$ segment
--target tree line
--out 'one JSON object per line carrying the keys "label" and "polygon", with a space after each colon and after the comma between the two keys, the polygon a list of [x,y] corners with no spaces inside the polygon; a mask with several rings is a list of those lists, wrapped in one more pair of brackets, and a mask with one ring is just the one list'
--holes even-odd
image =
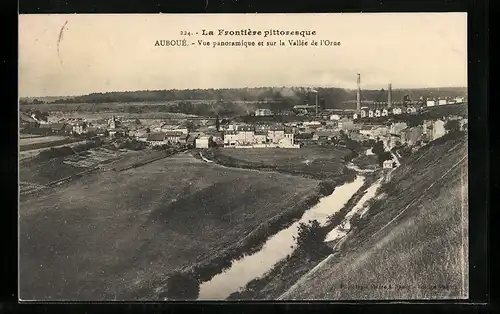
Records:
{"label": "tree line", "polygon": [[[272,104],[273,102],[284,103],[291,105],[308,103],[315,104],[317,95],[310,88],[298,87],[258,87],[253,88],[211,89],[164,90],[93,93],[86,95],[46,100],[42,97],[34,99],[21,99],[19,104],[28,104],[51,103],[57,104],[76,103],[96,103],[94,104],[121,102],[145,102],[190,101],[231,102],[260,102]],[[339,88],[315,88],[318,92],[319,104],[327,108],[351,109],[355,108],[356,102],[348,103],[343,102],[356,99],[356,91]],[[463,96],[467,88],[443,88],[441,89],[393,89],[392,94],[392,100],[401,100],[407,95],[411,99],[416,100],[422,97],[450,97]],[[362,90],[362,99],[368,101],[387,101],[387,90],[381,89],[379,90]]]}

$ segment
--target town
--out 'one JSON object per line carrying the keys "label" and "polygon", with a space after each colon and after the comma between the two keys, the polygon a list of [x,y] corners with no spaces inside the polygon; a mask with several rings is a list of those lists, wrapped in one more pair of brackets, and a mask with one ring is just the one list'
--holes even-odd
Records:
{"label": "town", "polygon": [[[360,74],[358,74],[356,99],[345,103],[356,103],[356,109],[352,110],[327,109],[320,105],[317,90],[311,90],[316,96],[315,104],[295,105],[293,109],[276,116],[272,110],[267,108],[259,108],[250,114],[249,121],[236,117],[200,117],[180,119],[132,119],[113,114],[110,118],[100,118],[98,113],[93,117],[84,118],[66,117],[64,112],[41,112],[30,109],[20,114],[20,133],[66,136],[71,136],[78,139],[113,141],[115,139],[132,141],[138,147],[162,150],[175,147],[205,149],[214,147],[228,149],[263,148],[271,149],[276,148],[298,149],[310,145],[346,147],[346,141],[361,143],[366,149],[366,154],[370,155],[375,142],[382,142],[385,150],[394,152],[398,157],[407,154],[446,134],[448,126],[462,130],[467,129],[466,96],[423,98],[412,100],[406,95],[400,100],[392,100],[392,85],[388,84],[387,101],[367,101],[362,99]],[[381,160],[381,165],[389,168],[393,166],[391,160]],[[43,144],[29,146],[34,148],[43,147]],[[277,116],[282,121],[275,121]]]}
{"label": "town", "polygon": [[[396,184],[406,186],[417,180],[410,173],[425,171],[420,181],[433,186],[441,172],[447,173],[463,161],[467,130],[467,96],[453,91],[455,95],[412,98],[389,85],[387,91],[362,91],[359,73],[354,99],[347,99],[335,108],[325,106],[324,88],[300,88],[303,98],[279,108],[274,101],[224,104],[224,100],[210,103],[204,108],[218,107],[220,112],[213,114],[191,114],[204,106],[203,101],[193,104],[178,102],[168,105],[145,105],[141,103],[81,104],[67,101],[46,103],[39,99],[23,100],[20,105],[20,197],[24,208],[61,206],[61,197],[69,198],[63,203],[85,216],[120,215],[111,228],[99,217],[99,232],[117,232],[129,217],[142,217],[133,224],[134,228],[143,228],[129,244],[137,249],[150,242],[157,248],[150,254],[160,254],[167,260],[176,254],[192,254],[185,258],[173,259],[167,264],[153,257],[141,257],[139,262],[154,270],[167,269],[171,281],[180,280],[180,285],[194,285],[189,298],[214,299],[245,299],[272,298],[306,292],[287,286],[275,288],[285,282],[295,282],[334,248],[351,229],[356,230],[368,224],[383,224],[399,208],[397,200],[385,210],[387,218],[376,216],[383,201],[396,193]],[[227,261],[238,259],[266,239],[266,235],[279,232],[284,226],[293,232],[314,227],[305,224],[311,215],[323,223],[319,228],[321,253],[308,251],[320,244],[307,242],[307,249],[293,251],[298,242],[291,238],[270,237],[268,248],[276,259],[241,277],[239,267],[246,265],[244,261],[225,271]],[[144,287],[156,286],[157,292],[147,291],[149,298],[180,298],[184,295],[168,285],[162,277],[135,275],[144,279]],[[127,262],[127,251],[114,246],[115,236],[95,247],[107,247],[108,253],[123,256],[117,263],[126,269],[134,265]],[[23,235],[24,248],[30,248],[32,239],[44,238],[47,243],[56,236],[45,227]],[[211,258],[199,260],[211,249],[197,246],[200,237],[219,246]],[[314,216],[322,207],[313,206],[322,198],[334,200],[335,207],[321,209],[334,214]],[[124,287],[113,293],[136,298],[146,293],[131,287]],[[63,219],[76,227],[81,222],[60,211],[51,211],[52,219]],[[169,249],[162,248],[166,243],[152,236],[158,232],[174,240]],[[229,114],[231,108],[254,107],[244,115]],[[25,293],[40,295],[49,290],[32,288],[25,283]],[[89,213],[85,199],[109,200],[97,203]],[[85,228],[86,237],[97,240],[93,225]],[[39,258],[37,251],[22,249],[24,257]],[[94,290],[88,290],[79,296],[89,300],[96,297]],[[76,237],[79,251],[85,249],[87,241]],[[75,280],[66,284],[68,291],[78,291]],[[348,189],[349,200],[340,201],[342,188]],[[288,225],[303,214],[303,226]],[[152,208],[136,215],[129,208]],[[281,93],[295,97],[297,92],[282,89]],[[237,238],[247,234],[242,242],[233,243],[234,233]],[[251,286],[257,282],[265,287],[257,291]],[[415,187],[410,194],[417,193],[426,187]],[[260,221],[268,221],[265,228],[259,227]],[[364,234],[355,232],[352,241]],[[188,271],[177,270],[190,264]],[[24,224],[36,223],[26,218]],[[272,266],[281,259],[282,266]],[[439,163],[431,167],[425,166],[433,162]],[[261,278],[266,270],[272,273]],[[364,98],[371,93],[372,101]],[[272,275],[279,270],[282,275]]]}
{"label": "town", "polygon": [[18,228],[18,292],[20,301],[72,301],[347,300],[469,299],[469,244],[468,109],[479,111],[477,81],[467,87],[467,15],[456,12],[452,14],[376,14],[152,15],[96,14],[87,16],[50,14],[20,15],[19,49]]}

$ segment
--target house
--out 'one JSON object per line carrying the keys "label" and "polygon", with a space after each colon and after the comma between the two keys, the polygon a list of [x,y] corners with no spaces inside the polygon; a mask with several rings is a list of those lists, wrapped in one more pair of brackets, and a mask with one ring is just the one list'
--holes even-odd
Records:
{"label": "house", "polygon": [[285,130],[284,126],[275,125],[270,127],[267,133],[267,136],[269,140],[269,142],[276,144],[283,138],[285,138]]}
{"label": "house", "polygon": [[403,111],[401,107],[395,107],[394,109],[393,107],[392,113],[395,115],[399,115],[403,113]]}
{"label": "house", "polygon": [[227,124],[229,125],[225,126],[225,129],[228,131],[236,131],[238,126],[239,125],[233,124]]}
{"label": "house", "polygon": [[359,117],[357,113],[355,113],[353,115],[353,119],[355,120],[359,118],[357,117]]}
{"label": "house", "polygon": [[273,112],[269,109],[257,109],[255,112],[255,116],[272,116],[273,114]]}
{"label": "house", "polygon": [[315,132],[313,136],[313,140],[318,141],[324,140],[329,141],[338,138],[339,134],[337,132],[329,131],[317,131],[319,132]]}
{"label": "house", "polygon": [[168,133],[169,132],[179,132],[184,134],[188,134],[189,132],[187,128],[183,128],[179,127],[176,125],[171,125],[166,123],[157,128],[155,128],[155,131],[160,132]]}
{"label": "house", "polygon": [[147,141],[150,145],[155,146],[166,145],[168,142],[166,138],[166,134],[162,132],[157,132],[159,133],[152,133],[148,134],[147,139]]}
{"label": "house", "polygon": [[63,123],[51,123],[49,124],[40,124],[39,128],[48,131],[46,132],[59,133],[67,133],[71,132],[71,127],[69,124]]}
{"label": "house", "polygon": [[259,144],[266,144],[267,142],[267,138],[268,132],[266,131],[255,131],[254,138],[254,143]]}
{"label": "house", "polygon": [[[303,122],[303,126],[305,127],[306,132],[313,132],[322,126],[321,122],[319,121],[310,121],[308,122]],[[336,120],[330,120],[333,121],[338,121]]]}
{"label": "house", "polygon": [[411,114],[415,114],[417,111],[416,107],[415,107],[412,105],[408,106],[406,109],[406,113]]}
{"label": "house", "polygon": [[38,122],[31,116],[23,112],[20,112],[19,117],[21,121],[32,124],[37,124]]}
{"label": "house", "polygon": [[341,119],[342,118],[338,115],[336,114],[334,114],[330,116],[330,120],[335,120],[337,121]]}
{"label": "house", "polygon": [[236,146],[238,142],[239,136],[238,132],[233,130],[229,130],[224,132],[224,142],[223,140],[224,146]]}
{"label": "house", "polygon": [[195,143],[195,147],[198,148],[209,148],[211,144],[212,141],[212,137],[210,136],[200,136],[202,137],[196,138]]}
{"label": "house", "polygon": [[392,134],[396,134],[399,135],[401,131],[402,130],[407,128],[409,126],[404,122],[397,122],[399,123],[395,123],[391,124],[389,132]]}
{"label": "house", "polygon": [[141,138],[146,137],[147,139],[147,134],[148,134],[147,130],[143,129],[138,129],[129,131],[129,136],[131,136],[137,138]]}
{"label": "house", "polygon": [[87,128],[87,124],[84,122],[80,122],[75,124],[72,126],[72,132],[73,132],[77,134],[81,134],[85,133]]}
{"label": "house", "polygon": [[360,118],[364,118],[368,116],[368,108],[366,107],[362,107],[360,113]]}
{"label": "house", "polygon": [[285,148],[300,148],[300,145],[296,144],[295,143],[294,134],[292,130],[290,129],[285,129],[284,134],[284,138],[280,139],[278,143],[278,147]]}
{"label": "house", "polygon": [[122,127],[108,130],[110,138],[111,137],[127,137],[128,135],[128,129],[126,128],[120,128]]}
{"label": "house", "polygon": [[446,105],[447,104],[447,100],[445,99],[439,99],[438,101],[438,105]]}
{"label": "house", "polygon": [[183,133],[179,131],[169,131],[167,132],[161,132],[165,134],[165,136],[166,140],[172,143],[176,143],[180,142],[180,137],[185,133]]}
{"label": "house", "polygon": [[431,140],[436,140],[436,139],[441,137],[446,134],[446,130],[444,126],[445,124],[446,123],[442,120],[437,120],[433,122],[432,127],[432,131]]}
{"label": "house", "polygon": [[355,128],[354,123],[353,121],[347,118],[342,118],[338,123],[338,127],[343,130],[352,130]]}
{"label": "house", "polygon": [[436,105],[436,101],[434,100],[427,100],[426,102],[426,106],[429,107],[431,107]]}
{"label": "house", "polygon": [[393,160],[387,160],[383,161],[383,168],[388,169],[389,169],[393,168],[394,164]]}
{"label": "house", "polygon": [[188,138],[189,138],[189,134],[182,134],[179,138],[179,142],[182,144],[187,144]]}
{"label": "house", "polygon": [[374,116],[377,117],[381,117],[382,111],[380,109],[376,109],[374,112]]}
{"label": "house", "polygon": [[388,116],[389,114],[389,112],[387,108],[384,108],[382,111],[381,116]]}
{"label": "house", "polygon": [[370,109],[369,111],[368,109],[368,117],[370,118],[374,117],[374,110]]}
{"label": "house", "polygon": [[406,143],[410,146],[414,146],[419,144],[422,140],[423,130],[422,126],[415,126],[401,131],[401,141],[402,143]]}
{"label": "house", "polygon": [[22,112],[21,112],[19,116],[19,125],[20,129],[23,129],[29,127],[36,127],[39,125],[37,121],[27,114]]}
{"label": "house", "polygon": [[238,133],[238,141],[239,145],[250,145],[254,143],[254,138],[255,128],[252,126],[239,126],[237,131]]}

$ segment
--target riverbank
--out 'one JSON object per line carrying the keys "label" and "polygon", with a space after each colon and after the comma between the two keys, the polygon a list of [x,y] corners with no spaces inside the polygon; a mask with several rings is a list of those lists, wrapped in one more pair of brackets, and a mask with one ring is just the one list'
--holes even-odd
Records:
{"label": "riverbank", "polygon": [[[332,194],[337,186],[355,181],[356,175],[352,172],[348,172],[344,177],[326,182],[320,182],[315,190],[307,196],[301,201],[297,203],[289,211],[284,211],[261,223],[256,229],[227,249],[222,251],[213,252],[203,260],[196,264],[182,269],[181,272],[188,274],[196,279],[201,283],[207,282],[228,269],[236,262],[261,250],[267,240],[281,231],[289,227],[300,219],[306,211],[313,207],[324,197]],[[160,296],[164,293],[163,283],[157,291]]]}
{"label": "riverbank", "polygon": [[[233,263],[240,260],[261,250],[266,241],[274,235],[283,230],[289,227],[300,219],[304,214],[308,210],[318,203],[320,199],[333,193],[336,187],[353,181],[357,178],[355,172],[350,169],[343,167],[343,174],[331,179],[320,181],[315,191],[293,206],[291,210],[287,211],[283,211],[271,218],[263,222],[253,231],[245,237],[224,251],[214,252],[209,256],[196,264],[185,268],[181,271],[197,279],[201,284],[209,281],[217,275],[222,273],[231,267]],[[276,171],[246,168],[240,168],[233,165],[232,167],[226,164],[221,164],[214,162],[214,166],[220,166],[230,168],[250,170],[260,172],[264,175],[267,173],[278,173],[281,171]],[[205,161],[210,159],[205,157],[206,149],[201,155],[196,149],[191,156],[199,160]],[[157,291],[160,298],[164,293],[163,283]],[[290,175],[287,171],[282,173]],[[296,175],[298,178],[303,176]]]}
{"label": "riverbank", "polygon": [[[330,254],[332,254],[337,241],[326,243],[331,250],[325,250],[313,256],[301,250],[295,250],[284,259],[275,264],[272,269],[263,276],[250,281],[241,291],[234,292],[226,299],[231,300],[261,300],[265,299],[269,300],[276,299],[287,290],[304,275],[312,269]],[[365,175],[365,180],[361,188],[354,193],[341,210],[328,217],[327,223],[323,225],[323,229],[326,235],[342,223],[347,215],[365,194],[367,189],[377,180],[380,175],[374,173]]]}

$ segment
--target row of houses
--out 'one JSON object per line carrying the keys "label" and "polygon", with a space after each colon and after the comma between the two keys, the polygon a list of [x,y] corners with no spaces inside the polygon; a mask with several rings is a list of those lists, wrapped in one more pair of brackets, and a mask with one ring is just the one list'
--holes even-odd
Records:
{"label": "row of houses", "polygon": [[426,106],[428,107],[444,105],[453,104],[460,104],[465,102],[465,98],[463,97],[457,97],[453,98],[447,98],[427,99],[426,102]]}
{"label": "row of houses", "polygon": [[248,125],[237,126],[236,130],[228,130],[221,132],[216,131],[199,133],[185,133],[177,131],[157,132],[144,135],[139,139],[147,142],[153,146],[178,143],[190,146],[204,148],[212,142],[225,147],[271,147],[294,148],[301,147],[295,143],[295,136],[293,129],[282,126],[271,126],[266,129]]}
{"label": "row of houses", "polygon": [[295,144],[295,133],[293,128],[277,125],[258,127],[250,125],[245,125],[241,126],[238,126],[236,130],[225,131],[223,141],[224,146],[231,147],[251,146],[254,147],[270,147],[293,148],[301,147],[297,144]]}
{"label": "row of houses", "polygon": [[404,107],[384,108],[374,108],[376,109],[366,107],[362,107],[359,113],[353,113],[353,119],[364,118],[382,117],[392,115],[410,114],[414,114],[418,112],[419,108],[412,105]]}

